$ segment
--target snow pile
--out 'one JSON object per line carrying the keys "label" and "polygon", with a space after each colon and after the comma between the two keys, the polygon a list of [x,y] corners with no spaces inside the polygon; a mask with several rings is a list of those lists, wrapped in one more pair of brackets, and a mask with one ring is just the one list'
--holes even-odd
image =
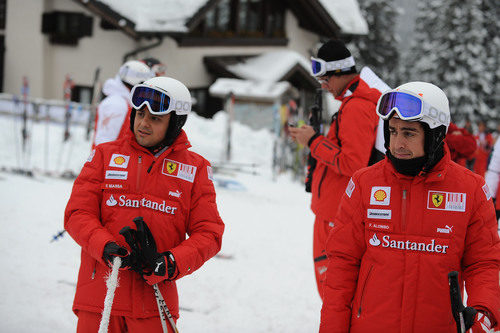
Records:
{"label": "snow pile", "polygon": [[364,35],[368,34],[368,24],[362,15],[357,0],[339,0],[335,1],[329,0],[318,0],[329,14],[340,27],[343,33],[348,34],[355,34]]}
{"label": "snow pile", "polygon": [[[310,196],[304,192],[302,184],[291,181],[287,175],[282,175],[273,183],[270,175],[272,136],[267,130],[253,131],[245,126],[235,123],[233,129],[233,161],[256,163],[258,175],[234,172],[214,175],[216,179],[229,179],[241,184],[247,191],[234,191],[216,185],[218,208],[226,226],[221,253],[232,259],[213,258],[198,271],[178,281],[181,311],[178,327],[181,332],[239,332],[243,333],[274,332],[313,332],[318,330],[321,303],[315,287],[312,258],[312,244],[313,216],[309,209]],[[0,171],[0,196],[3,218],[0,246],[2,269],[0,281],[0,332],[33,332],[33,326],[39,333],[76,332],[76,317],[71,311],[80,260],[80,247],[66,234],[60,240],[51,243],[52,236],[63,228],[63,212],[72,188],[72,181],[39,176],[33,179]],[[211,121],[191,114],[185,127],[194,150],[214,162],[221,161],[227,117],[221,112]],[[20,131],[13,126],[20,121],[0,115],[0,121],[7,130],[0,133],[0,158],[4,164],[16,164],[15,142],[19,142]],[[85,140],[83,127],[72,128],[73,140],[70,167],[78,171],[90,152],[90,143]],[[32,126],[32,164],[43,164],[43,153],[46,131],[44,122]],[[49,141],[49,163],[52,167],[57,161],[57,155],[50,152],[61,150],[62,126],[52,123],[48,128]]]}
{"label": "snow pile", "polygon": [[266,101],[273,102],[281,96],[290,88],[290,84],[286,81],[283,81],[275,83],[267,81],[255,81],[224,78],[219,78],[209,87],[209,93],[213,96],[225,98],[229,93],[233,93],[238,99],[254,99],[261,102]]}
{"label": "snow pile", "polygon": [[208,1],[206,0],[113,0],[99,0],[123,16],[131,20],[136,24],[135,31],[150,31],[173,32],[187,32],[187,28],[184,24]]}
{"label": "snow pile", "polygon": [[268,81],[275,82],[279,81],[297,64],[303,67],[308,72],[310,72],[310,63],[307,59],[297,52],[289,50],[281,50],[277,51],[272,51],[261,54],[261,55],[249,58],[242,62],[233,65],[229,65],[226,69],[245,79],[257,81]]}

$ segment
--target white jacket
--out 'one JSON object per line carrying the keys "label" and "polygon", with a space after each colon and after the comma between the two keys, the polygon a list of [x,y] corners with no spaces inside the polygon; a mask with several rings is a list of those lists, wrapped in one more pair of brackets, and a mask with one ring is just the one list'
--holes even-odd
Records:
{"label": "white jacket", "polygon": [[487,185],[490,190],[492,197],[496,198],[500,176],[500,139],[498,139],[495,144],[493,150],[487,172],[486,172],[485,176],[485,180]]}
{"label": "white jacket", "polygon": [[94,139],[94,146],[105,142],[113,141],[117,139],[123,125],[128,114],[129,106],[129,99],[130,91],[123,83],[117,75],[116,77],[105,80],[102,91],[107,96],[102,100],[97,109],[96,125]]}

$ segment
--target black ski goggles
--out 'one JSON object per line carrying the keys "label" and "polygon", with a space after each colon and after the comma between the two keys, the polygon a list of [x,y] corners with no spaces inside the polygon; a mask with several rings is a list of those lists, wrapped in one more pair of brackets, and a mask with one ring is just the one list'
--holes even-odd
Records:
{"label": "black ski goggles", "polygon": [[157,115],[162,115],[170,113],[172,111],[179,115],[187,115],[191,108],[191,103],[187,101],[175,100],[165,91],[160,90],[159,88],[153,87],[146,85],[141,84],[134,86],[131,92],[131,103],[134,108],[138,109],[145,105],[149,108],[150,113]]}

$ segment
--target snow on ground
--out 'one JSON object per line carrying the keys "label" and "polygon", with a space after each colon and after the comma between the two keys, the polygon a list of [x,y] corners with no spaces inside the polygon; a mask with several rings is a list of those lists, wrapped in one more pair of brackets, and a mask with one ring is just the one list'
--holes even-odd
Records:
{"label": "snow on ground", "polygon": [[[256,132],[236,123],[233,132],[233,162],[256,163],[258,175],[239,173],[215,174],[216,180],[236,180],[247,190],[233,190],[216,186],[219,211],[226,225],[221,253],[234,257],[230,259],[213,258],[198,271],[178,281],[181,311],[178,324],[180,332],[312,332],[318,330],[321,303],[315,287],[312,259],[312,230],[313,216],[309,209],[310,196],[304,192],[302,184],[292,182],[287,174],[272,181],[270,166],[273,137],[265,130]],[[53,235],[63,229],[63,212],[72,187],[71,181],[45,176],[40,173],[33,179],[0,171],[0,199],[3,216],[0,237],[0,246],[2,274],[0,280],[0,332],[33,332],[66,332],[75,331],[76,317],[71,310],[80,259],[80,247],[67,235],[55,242],[50,242]],[[47,169],[62,171],[68,168],[78,172],[89,152],[89,143],[84,138],[84,130],[80,127],[73,129],[73,138],[61,151],[62,125],[40,123],[33,126],[32,155],[29,164],[41,172]],[[220,112],[212,121],[191,115],[185,127],[194,149],[213,162],[220,161],[223,153],[226,116]],[[0,133],[0,166],[15,167],[21,158],[19,137],[21,121],[5,116],[0,116],[0,122],[5,130]]]}

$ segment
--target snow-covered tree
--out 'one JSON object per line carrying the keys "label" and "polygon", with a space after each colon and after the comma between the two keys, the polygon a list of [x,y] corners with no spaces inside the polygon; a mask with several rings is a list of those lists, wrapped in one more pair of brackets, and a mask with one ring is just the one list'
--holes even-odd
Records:
{"label": "snow-covered tree", "polygon": [[362,14],[367,21],[369,32],[366,36],[355,37],[348,46],[355,58],[359,69],[363,66],[368,66],[388,84],[394,86],[399,83],[398,64],[400,56],[398,49],[398,37],[396,33],[396,23],[399,13],[394,3],[394,0],[358,0]]}
{"label": "snow-covered tree", "polygon": [[486,46],[485,50],[487,55],[486,71],[491,74],[491,93],[485,97],[485,101],[488,107],[492,110],[497,110],[496,118],[500,117],[500,110],[496,109],[500,107],[500,95],[497,90],[500,79],[500,37],[499,33],[500,29],[500,7],[497,0],[483,0],[482,6],[482,10],[485,16],[484,22],[487,33]]}
{"label": "snow-covered tree", "polygon": [[488,69],[491,60],[487,50],[488,38],[488,33],[485,27],[486,22],[485,13],[482,9],[484,0],[427,0],[419,3],[415,35],[416,35],[411,54],[405,63],[410,75],[411,79],[432,82],[445,90],[450,101],[450,107],[453,113],[470,115],[474,113],[492,116],[492,111],[486,104],[487,97],[492,95],[493,72]]}

